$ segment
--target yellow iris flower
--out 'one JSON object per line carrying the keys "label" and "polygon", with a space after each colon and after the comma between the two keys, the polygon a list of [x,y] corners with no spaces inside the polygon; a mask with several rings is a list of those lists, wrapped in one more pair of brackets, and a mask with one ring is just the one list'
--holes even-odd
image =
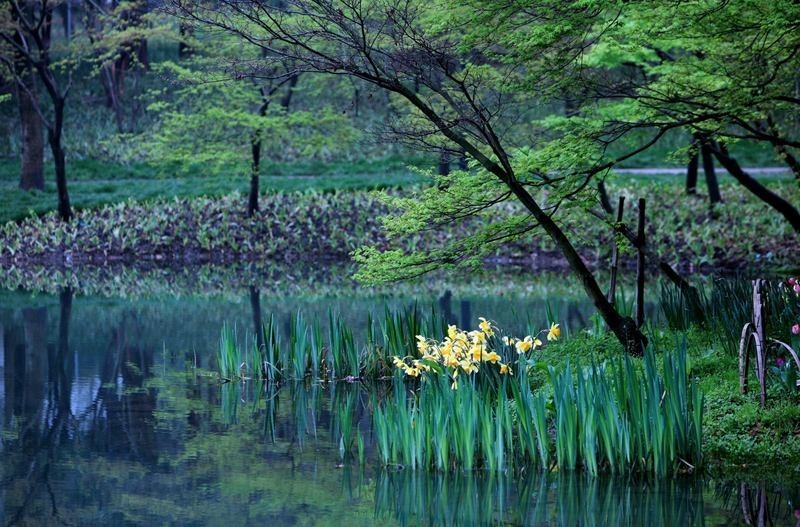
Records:
{"label": "yellow iris flower", "polygon": [[492,336],[494,333],[490,322],[485,319],[483,316],[478,319],[480,320],[479,327],[481,331],[487,336]]}
{"label": "yellow iris flower", "polygon": [[554,341],[558,339],[561,333],[561,329],[559,328],[559,324],[552,323],[548,331],[547,338],[548,341]]}
{"label": "yellow iris flower", "polygon": [[425,354],[427,351],[429,346],[424,336],[420,335],[416,335],[417,343],[417,347],[418,351],[422,354]]}
{"label": "yellow iris flower", "polygon": [[499,362],[501,360],[501,356],[497,353],[493,351],[486,355],[486,361],[493,363]]}
{"label": "yellow iris flower", "polygon": [[451,340],[455,340],[458,333],[457,328],[455,325],[448,325],[448,336]]}

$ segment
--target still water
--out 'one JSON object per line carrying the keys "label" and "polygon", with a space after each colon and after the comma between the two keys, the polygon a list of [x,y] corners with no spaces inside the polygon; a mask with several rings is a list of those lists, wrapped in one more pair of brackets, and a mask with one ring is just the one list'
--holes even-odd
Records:
{"label": "still water", "polygon": [[[342,525],[646,525],[650,526],[797,525],[798,489],[776,482],[714,480],[708,477],[657,482],[603,478],[591,480],[579,474],[544,475],[536,472],[517,474],[459,473],[446,475],[381,469],[374,463],[370,404],[386,387],[345,383],[260,385],[254,383],[221,385],[214,376],[217,345],[223,324],[232,325],[245,343],[259,318],[273,314],[288,334],[290,316],[300,309],[309,320],[335,310],[357,330],[373,314],[414,305],[431,306],[462,326],[474,326],[478,316],[487,316],[514,333],[545,324],[547,304],[569,332],[591,327],[592,310],[576,296],[554,294],[550,286],[513,296],[466,286],[453,290],[428,284],[423,287],[385,291],[337,290],[322,287],[298,289],[231,287],[210,294],[200,288],[115,295],[113,286],[100,295],[67,286],[46,294],[20,290],[0,292],[0,520],[5,525]],[[520,290],[513,281],[499,289]]]}

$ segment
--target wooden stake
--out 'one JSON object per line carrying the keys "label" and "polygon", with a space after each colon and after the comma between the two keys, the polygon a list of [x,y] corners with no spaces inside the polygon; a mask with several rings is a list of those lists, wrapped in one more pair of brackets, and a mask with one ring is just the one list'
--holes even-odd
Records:
{"label": "wooden stake", "polygon": [[[610,282],[610,286],[607,299],[611,304],[615,304],[615,294],[618,268],[619,252],[615,235],[613,244],[612,253],[611,273]],[[619,199],[616,219],[618,224],[623,221],[625,197],[620,195]]]}
{"label": "wooden stake", "polygon": [[636,312],[636,320],[637,326],[641,328],[644,322],[644,296],[645,274],[645,247],[646,243],[645,232],[645,219],[646,211],[644,198],[640,198],[638,204],[638,224],[637,237],[638,241],[637,254]]}

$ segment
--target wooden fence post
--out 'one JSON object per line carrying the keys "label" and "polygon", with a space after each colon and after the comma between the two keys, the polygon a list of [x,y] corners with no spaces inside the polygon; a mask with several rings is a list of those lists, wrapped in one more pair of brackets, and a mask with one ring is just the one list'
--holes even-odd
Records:
{"label": "wooden fence post", "polygon": [[[615,302],[615,294],[617,278],[619,254],[619,251],[615,235],[612,252],[611,274],[610,281],[610,285],[608,295],[608,301],[613,305]],[[625,197],[620,195],[619,199],[616,220],[618,224],[623,221]]]}
{"label": "wooden fence post", "polygon": [[646,245],[645,231],[646,203],[644,198],[640,198],[638,204],[638,222],[637,239],[638,241],[637,254],[636,313],[636,320],[637,326],[641,328],[644,323],[644,296],[645,274],[645,243]]}

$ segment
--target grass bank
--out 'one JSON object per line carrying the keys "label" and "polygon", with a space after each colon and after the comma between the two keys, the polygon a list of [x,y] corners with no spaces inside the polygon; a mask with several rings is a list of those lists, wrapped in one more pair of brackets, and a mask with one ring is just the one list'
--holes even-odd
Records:
{"label": "grass bank", "polygon": [[[760,409],[757,389],[751,389],[749,394],[741,394],[739,388],[738,359],[718,346],[718,341],[709,331],[693,329],[686,333],[658,330],[650,333],[661,352],[675,349],[677,341],[686,338],[691,376],[696,377],[700,390],[705,394],[705,409],[703,421],[703,449],[706,462],[711,470],[727,473],[746,472],[754,476],[768,476],[776,471],[784,476],[795,480],[800,478],[800,394],[790,395],[781,391],[774,384],[769,388],[767,409]],[[558,369],[563,368],[568,364],[590,364],[592,360],[602,361],[623,353],[613,336],[595,336],[584,333],[545,348],[540,352],[539,360]],[[545,386],[547,380],[544,373],[534,374],[532,381],[535,385]],[[757,381],[753,378],[750,386],[757,386]]]}

